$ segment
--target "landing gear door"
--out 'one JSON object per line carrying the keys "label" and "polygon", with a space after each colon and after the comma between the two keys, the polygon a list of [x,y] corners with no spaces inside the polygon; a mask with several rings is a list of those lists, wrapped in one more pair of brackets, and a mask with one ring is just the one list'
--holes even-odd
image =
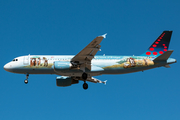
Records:
{"label": "landing gear door", "polygon": [[25,65],[29,65],[29,56],[24,56],[23,64]]}

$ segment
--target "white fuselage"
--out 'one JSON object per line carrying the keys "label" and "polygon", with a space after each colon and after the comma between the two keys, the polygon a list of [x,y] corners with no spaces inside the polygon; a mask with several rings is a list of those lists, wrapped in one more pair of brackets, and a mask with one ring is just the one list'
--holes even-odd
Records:
{"label": "white fuselage", "polygon": [[[67,62],[67,66],[70,62],[73,57],[73,55],[30,55],[28,56],[23,56],[15,58],[14,60],[6,64],[4,67],[5,70],[10,72],[24,74],[56,74],[64,76],[81,76],[84,71],[80,69],[60,69],[59,71],[55,71],[55,68],[54,63],[57,61],[63,62]],[[91,76],[95,76],[103,74],[122,74],[140,71],[162,66],[176,62],[176,60],[171,58],[170,57],[166,63],[155,64],[151,65],[145,65],[144,60],[147,59],[149,60],[154,58],[143,56],[95,56],[93,60],[91,62],[91,70],[86,70],[86,74],[87,73]],[[130,59],[128,58],[133,58],[133,57],[138,59],[139,60]],[[138,67],[132,65],[135,63],[135,62]]]}

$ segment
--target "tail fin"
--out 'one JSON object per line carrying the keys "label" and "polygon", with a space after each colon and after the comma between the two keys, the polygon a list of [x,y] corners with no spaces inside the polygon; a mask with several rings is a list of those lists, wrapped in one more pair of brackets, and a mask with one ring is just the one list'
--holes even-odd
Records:
{"label": "tail fin", "polygon": [[172,31],[164,31],[154,42],[148,49],[146,52],[141,55],[142,56],[153,56],[157,57],[161,55],[167,51],[169,46],[170,41],[172,33]]}

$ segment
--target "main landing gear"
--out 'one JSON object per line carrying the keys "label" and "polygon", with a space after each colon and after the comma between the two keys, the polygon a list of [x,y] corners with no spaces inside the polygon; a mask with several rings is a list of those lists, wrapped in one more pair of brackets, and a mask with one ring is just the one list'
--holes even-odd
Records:
{"label": "main landing gear", "polygon": [[86,89],[84,90],[88,89],[88,84],[86,82],[87,77],[88,77],[87,73],[84,72],[82,75],[82,79],[84,80],[83,89]]}
{"label": "main landing gear", "polygon": [[24,82],[26,85],[28,82],[29,74],[27,72],[26,76],[26,80],[25,78]]}
{"label": "main landing gear", "polygon": [[84,72],[82,75],[82,79],[85,80],[86,80],[88,76],[87,73]]}
{"label": "main landing gear", "polygon": [[88,89],[88,84],[85,82],[84,81],[83,88],[84,90]]}

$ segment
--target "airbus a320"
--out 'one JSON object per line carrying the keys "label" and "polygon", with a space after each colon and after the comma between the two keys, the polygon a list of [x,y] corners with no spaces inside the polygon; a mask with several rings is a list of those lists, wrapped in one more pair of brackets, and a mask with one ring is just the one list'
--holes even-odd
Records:
{"label": "airbus a320", "polygon": [[17,57],[10,62],[4,65],[4,69],[9,72],[15,73],[26,74],[26,78],[24,81],[26,85],[30,74],[53,74],[60,75],[56,77],[56,85],[61,87],[70,86],[73,84],[77,84],[80,80],[84,81],[83,86],[84,90],[88,89],[87,81],[95,83],[102,83],[106,84],[106,81],[102,81],[93,77],[96,76],[106,74],[121,74],[137,72],[159,67],[165,67],[170,68],[169,64],[176,63],[176,59],[172,58],[169,58],[173,51],[174,50],[168,50],[169,45],[172,33],[172,31],[164,31],[142,55],[138,56],[129,56],[99,55],[95,56],[100,49],[101,45],[100,44],[104,37],[105,39],[107,34],[97,37],[92,41],[82,50],[76,55],[29,55]]}

